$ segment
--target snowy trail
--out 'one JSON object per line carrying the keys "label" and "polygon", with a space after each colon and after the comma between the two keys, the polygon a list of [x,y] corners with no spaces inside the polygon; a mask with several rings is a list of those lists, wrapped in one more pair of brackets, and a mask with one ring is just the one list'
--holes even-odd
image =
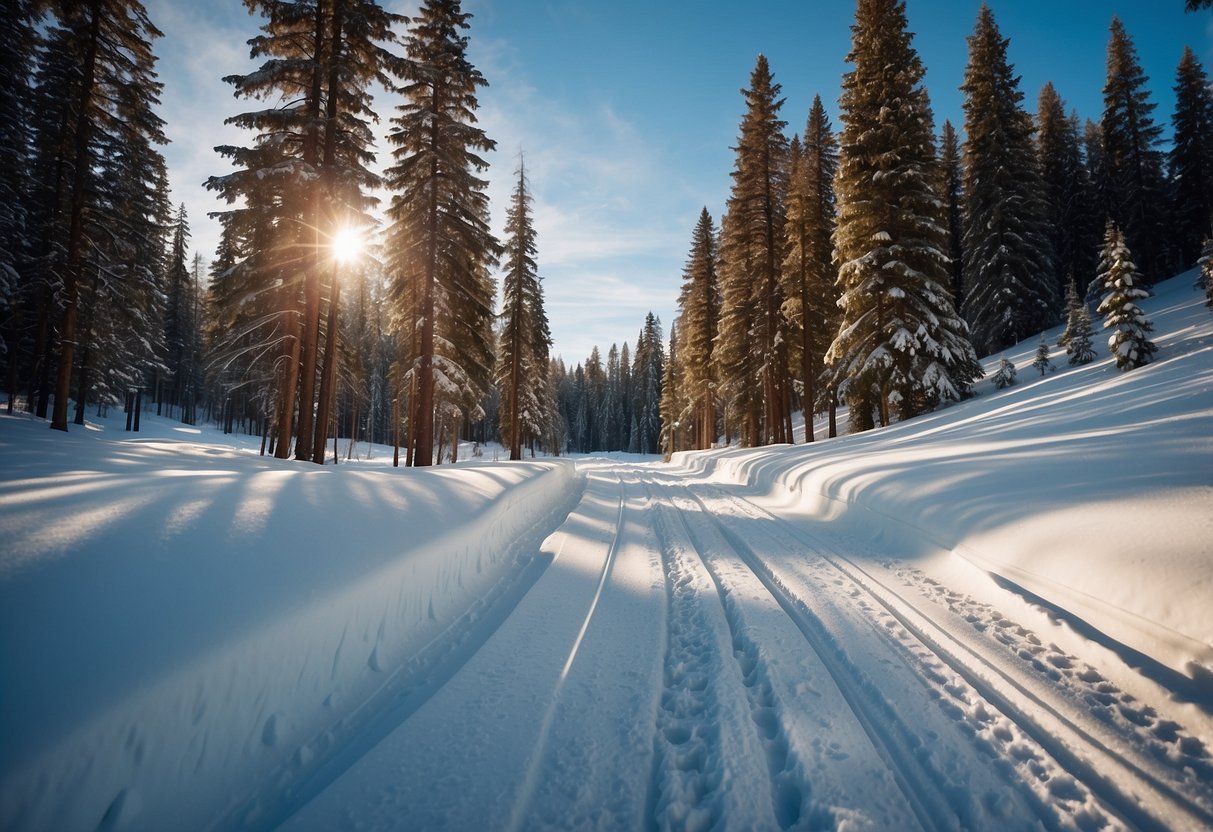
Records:
{"label": "snowy trail", "polygon": [[1184,728],[1192,708],[1163,696],[1147,703],[1116,687],[1091,666],[984,601],[967,597],[890,552],[871,551],[821,525],[787,521],[732,488],[645,465],[590,463],[582,502],[540,548],[549,565],[449,681],[287,822],[286,829],[691,829],[905,829],[1040,828],[1062,830],[1207,828],[1213,825],[1213,778],[1201,731]]}
{"label": "snowy trail", "polygon": [[[966,723],[1035,792],[1047,825],[1064,824],[1068,812],[1080,827],[1103,820],[1105,812],[1140,829],[1207,828],[1213,826],[1213,789],[1209,757],[1202,742],[1177,723],[1109,683],[1096,670],[1041,639],[992,608],[969,601],[965,606],[981,608],[982,617],[966,611],[962,619],[969,627],[949,627],[932,616],[934,605],[915,605],[882,580],[862,566],[844,553],[855,545],[806,533],[803,524],[793,524],[739,497],[709,487],[700,502],[718,516],[765,521],[773,527],[772,535],[791,557],[754,557],[753,566],[790,605],[813,618],[808,606],[846,597],[851,611],[893,635],[920,669],[921,677],[947,711]],[[962,596],[914,570],[883,561],[935,590],[954,605]],[[1000,660],[1003,645],[1014,646],[1019,667]],[[825,619],[836,627],[844,610],[831,603]]]}

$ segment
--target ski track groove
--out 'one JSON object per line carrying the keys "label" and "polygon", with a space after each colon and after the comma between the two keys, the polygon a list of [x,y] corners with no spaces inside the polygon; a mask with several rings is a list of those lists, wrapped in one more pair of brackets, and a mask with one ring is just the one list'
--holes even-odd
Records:
{"label": "ski track groove", "polygon": [[768,673],[757,646],[747,635],[731,590],[704,552],[704,546],[687,521],[685,512],[679,510],[671,503],[694,553],[710,576],[727,623],[750,709],[753,726],[766,753],[773,811],[780,828],[785,830],[799,827],[803,818],[813,827],[824,825],[810,806],[811,785],[805,780],[795,751],[790,745],[783,707],[769,680]]}
{"label": "ski track groove", "polygon": [[821,661],[874,748],[888,767],[896,783],[923,830],[950,830],[967,826],[938,784],[943,778],[915,750],[920,745],[913,732],[885,702],[874,700],[863,692],[864,683],[858,676],[858,671],[845,666],[847,659],[836,646],[831,645],[832,639],[810,611],[798,609],[792,599],[755,562],[756,558],[744,543],[716,517],[698,495],[685,486],[681,488],[699,508],[698,514],[709,518],[740,559],[794,623]]}
{"label": "ski track groove", "polygon": [[[722,809],[719,791],[722,779],[720,726],[709,714],[716,697],[716,686],[722,680],[711,663],[710,629],[697,602],[697,594],[686,568],[667,535],[658,533],[665,589],[666,625],[662,686],[655,726],[653,766],[646,805],[646,824],[650,830],[675,829],[679,827],[709,829],[720,823]],[[679,816],[674,801],[691,795],[691,805]],[[665,517],[658,514],[654,530],[667,531]],[[645,489],[652,505],[651,490],[646,482]]]}
{"label": "ski track groove", "polygon": [[[776,526],[810,549],[817,557],[875,602],[919,643],[1051,756],[1066,774],[1079,780],[1108,812],[1134,828],[1163,832],[1173,827],[1167,821],[1149,814],[1140,801],[1098,770],[1098,765],[1087,761],[999,689],[998,685],[955,655],[945,644],[975,660],[985,673],[992,674],[1081,740],[1082,748],[1101,752],[1108,764],[1122,768],[1134,778],[1149,785],[1170,807],[1184,815],[1184,824],[1190,828],[1213,828],[1213,812],[1199,806],[1151,773],[1107,748],[1105,744],[1011,675],[914,608],[902,596],[841,553],[832,552],[827,545],[751,501],[717,488],[710,489],[714,496],[730,501],[751,518],[757,516],[774,521]],[[760,565],[756,571],[766,572],[794,604],[798,600],[781,582],[770,565],[755,556]],[[923,623],[913,622],[907,610]],[[995,612],[996,620],[1007,620]],[[1197,754],[1204,752],[1203,747],[1196,747]],[[927,633],[928,626],[937,636]]]}
{"label": "ski track groove", "polygon": [[617,474],[619,489],[619,507],[613,534],[594,595],[588,608],[580,629],[558,678],[545,711],[537,741],[530,756],[525,777],[513,804],[511,815],[504,829],[515,832],[525,825],[529,806],[533,799],[545,758],[545,753],[564,683],[575,660],[613,569],[623,536],[628,499],[623,477]]}

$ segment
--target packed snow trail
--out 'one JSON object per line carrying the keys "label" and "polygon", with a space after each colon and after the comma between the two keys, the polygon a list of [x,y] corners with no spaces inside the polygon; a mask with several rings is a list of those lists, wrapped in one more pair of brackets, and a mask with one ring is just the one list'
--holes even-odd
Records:
{"label": "packed snow trail", "polygon": [[653,466],[583,462],[588,481],[581,503],[541,548],[550,563],[509,616],[446,685],[287,822],[289,829],[894,829],[1168,829],[1213,827],[1213,769],[1203,741],[1183,724],[1194,709],[1163,697],[1148,704],[1118,689],[1098,671],[990,605],[948,588],[913,565],[834,533],[828,523],[787,522],[733,488]]}

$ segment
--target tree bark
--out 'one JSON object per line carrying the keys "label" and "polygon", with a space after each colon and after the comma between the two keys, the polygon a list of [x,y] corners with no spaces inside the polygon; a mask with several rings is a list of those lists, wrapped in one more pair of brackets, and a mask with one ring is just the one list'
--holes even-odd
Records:
{"label": "tree bark", "polygon": [[96,69],[98,45],[100,34],[101,5],[99,0],[93,0],[90,4],[91,15],[89,40],[81,73],[81,90],[77,108],[77,117],[67,264],[64,274],[63,297],[64,308],[60,338],[60,357],[55,390],[54,405],[50,428],[67,432],[67,413],[75,346],[79,282],[83,264],[84,244],[84,217],[86,182],[90,174],[89,145],[92,124],[88,113],[96,84]]}

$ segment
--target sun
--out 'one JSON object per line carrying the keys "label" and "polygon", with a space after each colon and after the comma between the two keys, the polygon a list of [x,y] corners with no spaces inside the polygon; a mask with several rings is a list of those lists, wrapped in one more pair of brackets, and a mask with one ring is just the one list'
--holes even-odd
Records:
{"label": "sun", "polygon": [[334,259],[343,263],[347,263],[357,258],[363,248],[363,240],[358,230],[351,227],[344,227],[337,231],[332,238],[330,245]]}

